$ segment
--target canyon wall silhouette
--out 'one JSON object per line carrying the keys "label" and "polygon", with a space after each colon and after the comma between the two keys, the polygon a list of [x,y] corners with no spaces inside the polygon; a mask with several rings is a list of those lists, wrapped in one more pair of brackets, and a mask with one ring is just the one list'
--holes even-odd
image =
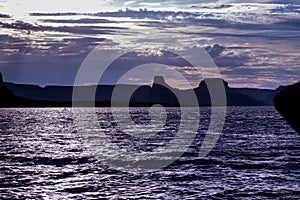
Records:
{"label": "canyon wall silhouette", "polygon": [[[178,100],[174,94],[180,95],[183,97],[187,96],[191,92],[195,92],[198,102],[196,105],[183,105],[186,106],[211,106],[211,102],[206,82],[223,81],[227,100],[227,106],[264,106],[273,105],[273,97],[286,87],[280,87],[275,90],[258,89],[250,88],[233,88],[229,87],[227,82],[221,79],[206,79],[200,82],[199,86],[193,89],[181,90],[174,88],[167,84],[163,76],[155,76],[152,86],[144,85],[140,86],[132,85],[118,84],[118,89],[125,92],[137,88],[130,98],[130,106],[150,106],[154,104],[161,104],[165,106],[178,106],[179,104]],[[72,106],[72,97],[74,86],[50,86],[42,87],[35,85],[8,83],[4,83],[0,72],[1,79],[0,82],[0,91],[1,95],[0,102],[0,107],[67,107]],[[84,91],[82,92],[93,89],[96,91],[95,98],[95,106],[111,106],[112,95],[115,85],[94,85],[92,86],[78,86],[75,88]],[[119,95],[117,100],[121,106],[129,100]],[[83,98],[78,100],[84,102],[89,100]]]}

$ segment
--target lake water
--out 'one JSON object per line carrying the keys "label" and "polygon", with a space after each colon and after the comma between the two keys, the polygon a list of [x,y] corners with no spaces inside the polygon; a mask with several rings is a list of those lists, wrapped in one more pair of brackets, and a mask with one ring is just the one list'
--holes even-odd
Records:
{"label": "lake water", "polygon": [[[223,132],[213,150],[204,158],[198,157],[198,152],[208,127],[210,112],[209,108],[201,108],[200,123],[198,132],[185,154],[172,164],[160,170],[148,172],[125,172],[103,162],[101,155],[92,149],[83,137],[82,126],[78,126],[72,109],[52,108],[0,109],[0,197],[6,199],[97,199],[101,198],[122,199],[197,199],[300,199],[300,137],[272,107],[228,107]],[[180,121],[180,109],[170,108],[168,112],[168,119],[166,125],[156,124],[149,124],[149,116],[146,108],[139,108],[132,110],[131,119],[138,123],[147,124],[145,130],[159,134],[152,134],[150,139],[135,138],[123,132],[132,133],[139,131],[132,125],[125,127],[120,131],[108,108],[96,108],[96,115],[98,119],[98,127],[87,125],[84,129],[86,133],[98,131],[105,132],[107,139],[111,140],[121,148],[136,152],[151,151],[159,147],[167,145],[176,135]],[[126,119],[124,110],[119,107],[119,117]],[[106,148],[108,142],[102,142],[98,137],[97,144]],[[83,116],[81,122],[88,124],[90,118]],[[76,112],[88,113],[84,108]]]}

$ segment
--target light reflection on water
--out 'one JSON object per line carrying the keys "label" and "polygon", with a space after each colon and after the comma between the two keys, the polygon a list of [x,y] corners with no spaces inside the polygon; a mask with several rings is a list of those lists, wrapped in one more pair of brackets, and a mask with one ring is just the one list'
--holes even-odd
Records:
{"label": "light reflection on water", "polygon": [[[209,108],[201,108],[200,124],[197,135],[192,144],[183,157],[168,167],[160,171],[148,173],[138,173],[132,174],[115,170],[114,168],[104,165],[90,150],[86,148],[78,127],[74,121],[74,116],[71,108],[0,109],[0,196],[4,198],[47,198],[56,199],[60,198],[89,199],[105,197],[112,198],[167,198],[171,199],[178,198],[249,199],[265,199],[300,198],[300,138],[277,113],[272,107],[230,107],[228,110],[224,130],[216,146],[205,159],[196,156],[209,123]],[[135,140],[127,134],[120,134],[116,129],[107,108],[96,108],[99,124],[99,130],[105,131],[110,139],[115,140],[121,148],[132,151],[149,151],[172,140],[176,133],[178,122],[178,110],[173,108],[169,124],[161,129],[150,125],[146,129],[161,130],[169,130],[148,140],[144,140],[140,138]],[[133,119],[147,124],[150,120],[143,114],[147,109],[141,108],[132,113]],[[126,128],[134,133],[134,126],[130,126]]]}

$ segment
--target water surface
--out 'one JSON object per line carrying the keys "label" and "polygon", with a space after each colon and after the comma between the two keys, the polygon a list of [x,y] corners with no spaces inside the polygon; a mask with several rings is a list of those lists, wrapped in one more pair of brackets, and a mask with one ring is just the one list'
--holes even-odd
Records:
{"label": "water surface", "polygon": [[[196,156],[209,122],[209,108],[201,108],[201,119],[197,136],[182,158],[171,165],[159,171],[146,173],[130,173],[119,171],[110,166],[105,165],[86,145],[82,138],[80,129],[74,119],[74,115],[71,108],[48,108],[0,109],[0,197],[10,199],[39,199],[43,198],[58,199],[98,199],[102,197],[128,199],[133,198],[152,199],[193,199],[197,198],[210,199],[300,199],[300,139],[298,135],[272,107],[230,107],[227,111],[227,115],[224,130],[215,148],[204,159]],[[153,125],[148,127],[149,131],[161,133],[148,140],[136,139],[122,132],[135,132],[133,125],[122,131],[117,130],[116,125],[107,108],[96,108],[99,124],[98,130],[105,131],[108,138],[119,142],[120,148],[124,148],[129,151],[149,151],[166,144],[174,138],[180,121],[180,110],[174,108],[169,111],[169,122],[163,127]],[[139,123],[147,124],[149,120],[146,108],[140,108],[132,111],[132,119]],[[95,131],[96,127],[91,127],[90,131]],[[120,115],[125,112],[120,109]]]}

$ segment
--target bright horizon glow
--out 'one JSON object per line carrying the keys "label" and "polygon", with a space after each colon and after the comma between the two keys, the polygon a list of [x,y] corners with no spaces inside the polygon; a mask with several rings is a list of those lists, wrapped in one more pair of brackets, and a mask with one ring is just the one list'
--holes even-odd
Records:
{"label": "bright horizon glow", "polygon": [[[16,18],[21,18],[28,15],[30,13],[39,12],[43,13],[64,12],[101,12],[117,10],[116,9],[114,1],[108,0],[83,0],[85,1],[79,0],[59,0],[45,1],[41,2],[40,0],[28,0],[24,1],[16,0],[11,0],[7,1],[0,1],[0,11],[4,13],[10,14]],[[84,1],[84,6],[82,5]]]}

